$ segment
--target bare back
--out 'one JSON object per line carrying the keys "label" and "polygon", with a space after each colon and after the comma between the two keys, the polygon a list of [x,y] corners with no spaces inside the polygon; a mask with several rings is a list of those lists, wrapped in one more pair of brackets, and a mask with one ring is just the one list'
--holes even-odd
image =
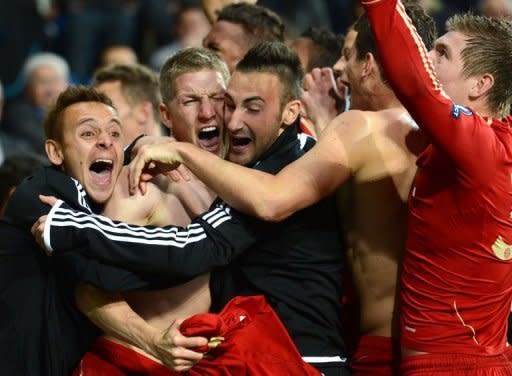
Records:
{"label": "bare back", "polygon": [[[165,177],[158,177],[152,184],[148,184],[148,192],[143,196],[139,193],[131,197],[128,190],[127,168],[123,168],[113,195],[106,206],[103,214],[109,218],[137,225],[153,225],[157,226],[172,225],[184,226],[188,225],[193,217],[207,210],[216,196],[204,184],[194,177],[189,181],[171,182]],[[209,290],[209,274],[205,274],[194,279],[183,285],[159,291],[135,291],[122,294],[133,310],[152,326],[163,331],[177,318],[184,318],[200,312],[205,312],[209,309],[211,300]]]}
{"label": "bare back", "polygon": [[422,148],[423,138],[410,118],[403,109],[392,109],[376,112],[365,112],[367,123],[367,138],[364,162],[354,174],[350,191],[351,199],[351,212],[344,218],[351,218],[346,227],[349,250],[347,256],[360,304],[360,329],[362,334],[384,336],[390,337],[396,334],[394,327],[394,319],[398,318],[398,308],[395,304],[397,293],[398,267],[405,249],[407,208],[407,199],[416,171],[415,163],[417,156],[412,150]]}

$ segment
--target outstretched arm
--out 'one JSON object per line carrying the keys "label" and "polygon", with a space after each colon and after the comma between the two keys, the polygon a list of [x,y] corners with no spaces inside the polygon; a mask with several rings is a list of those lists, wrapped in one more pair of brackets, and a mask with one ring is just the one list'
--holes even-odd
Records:
{"label": "outstretched arm", "polygon": [[349,111],[338,116],[323,132],[318,143],[302,157],[289,165],[277,174],[273,175],[231,163],[215,156],[188,143],[172,143],[153,145],[145,145],[139,149],[130,166],[130,185],[133,193],[138,187],[141,174],[145,167],[153,161],[168,164],[183,163],[201,180],[234,208],[268,221],[279,221],[333,193],[359,166],[364,147],[365,118],[361,112]]}
{"label": "outstretched arm", "polygon": [[[385,74],[397,96],[421,128],[427,132],[434,145],[447,154],[454,162],[466,181],[486,181],[492,173],[496,152],[501,146],[491,129],[482,117],[454,103],[442,90],[426,48],[407,14],[401,0],[372,0],[362,2],[370,21]],[[444,55],[438,59],[450,59],[449,54]]]}
{"label": "outstretched arm", "polygon": [[216,267],[226,265],[235,257],[254,244],[258,237],[259,224],[240,215],[232,215],[230,208],[220,204],[216,206],[185,228],[174,226],[168,226],[161,228],[136,226],[114,221],[99,215],[92,215],[76,211],[66,206],[62,201],[58,201],[53,207],[46,219],[42,218],[34,225],[37,237],[42,236],[46,249],[61,257],[73,252],[79,246],[82,253],[103,262],[121,266],[128,270],[166,279],[171,278],[177,282],[183,282]]}

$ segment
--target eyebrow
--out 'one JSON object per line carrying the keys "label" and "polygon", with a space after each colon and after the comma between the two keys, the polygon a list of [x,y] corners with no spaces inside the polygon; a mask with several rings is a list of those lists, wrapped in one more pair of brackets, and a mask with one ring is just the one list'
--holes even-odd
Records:
{"label": "eyebrow", "polygon": [[[79,126],[89,122],[93,122],[96,126],[97,122],[97,120],[93,118],[83,118],[85,119],[81,119],[78,123],[77,126]],[[121,124],[120,120],[116,118],[113,118],[109,120],[109,123],[113,122],[120,126],[121,126]]]}
{"label": "eyebrow", "polygon": [[447,44],[446,44],[441,41],[435,41],[434,44],[434,48],[443,48],[447,50],[450,50]]}
{"label": "eyebrow", "polygon": [[254,97],[249,97],[243,100],[242,104],[247,104],[249,102],[260,100],[259,101],[265,102],[265,101],[262,97],[258,96],[252,96]]}

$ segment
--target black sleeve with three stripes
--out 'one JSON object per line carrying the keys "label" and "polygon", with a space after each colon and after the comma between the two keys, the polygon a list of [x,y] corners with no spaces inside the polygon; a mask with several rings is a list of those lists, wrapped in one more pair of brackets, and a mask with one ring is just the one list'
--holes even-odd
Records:
{"label": "black sleeve with three stripes", "polygon": [[74,210],[64,203],[60,202],[54,206],[47,219],[45,234],[46,245],[52,249],[56,256],[71,252],[79,247],[86,256],[138,273],[151,273],[151,275],[177,279],[188,279],[209,271],[216,267],[227,265],[231,260],[254,244],[257,240],[258,226],[252,220],[222,204],[216,204],[206,213],[199,217],[186,227],[168,226],[164,227],[136,226],[114,221],[99,215],[92,215]]}

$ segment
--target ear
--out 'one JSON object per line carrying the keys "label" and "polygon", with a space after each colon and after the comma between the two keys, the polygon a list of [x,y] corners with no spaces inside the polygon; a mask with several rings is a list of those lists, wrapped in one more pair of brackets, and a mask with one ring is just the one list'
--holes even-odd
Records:
{"label": "ear", "polygon": [[474,77],[474,81],[471,86],[469,94],[470,98],[478,98],[487,95],[492,88],[494,84],[494,78],[492,74],[488,73],[484,73],[483,75]]}
{"label": "ear", "polygon": [[376,70],[377,68],[377,64],[375,58],[373,54],[368,52],[365,56],[362,71],[362,76],[364,77],[368,77],[372,75]]}
{"label": "ear", "polygon": [[300,113],[301,109],[301,105],[299,100],[293,100],[289,102],[285,105],[285,106],[282,113],[281,123],[286,125],[287,126],[288,126],[294,123],[298,117]]}
{"label": "ear", "polygon": [[51,163],[57,166],[62,166],[64,160],[62,148],[59,142],[56,141],[52,139],[47,139],[45,142],[45,150],[49,160],[51,161]]}
{"label": "ear", "polygon": [[164,103],[160,103],[159,108],[161,121],[164,126],[170,130],[172,136],[172,128],[173,126],[172,121],[170,115],[170,111],[169,107],[165,104]]}

